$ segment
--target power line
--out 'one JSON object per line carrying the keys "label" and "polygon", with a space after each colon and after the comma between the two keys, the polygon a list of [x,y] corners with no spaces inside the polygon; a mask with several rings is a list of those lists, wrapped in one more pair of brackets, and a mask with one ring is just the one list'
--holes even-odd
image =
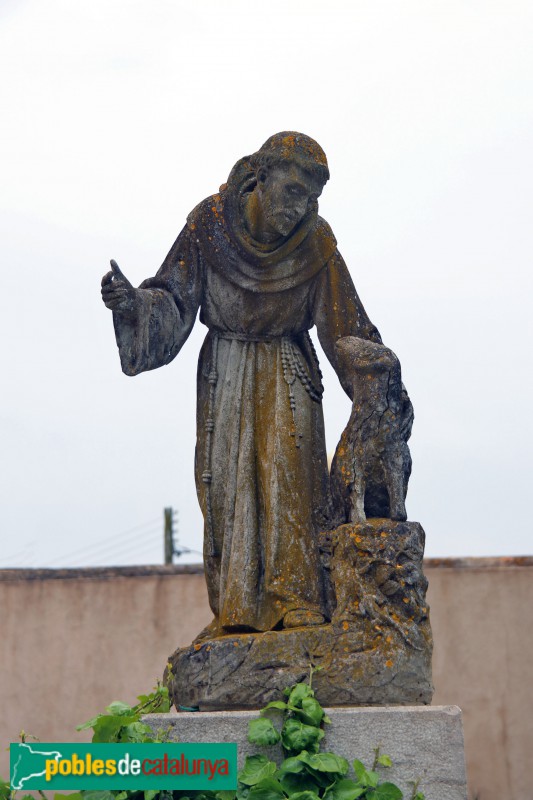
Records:
{"label": "power line", "polygon": [[[160,518],[155,518],[134,526],[115,535],[92,543],[87,543],[82,547],[69,553],[62,553],[56,561],[49,566],[53,568],[69,568],[75,566],[90,566],[97,562],[115,562],[115,565],[138,558],[144,553],[154,551],[161,536],[161,527]],[[167,545],[165,563],[172,563],[175,556],[179,559],[182,555],[193,554],[202,557],[202,553],[196,550],[174,542],[174,524],[178,520],[178,511],[172,508],[165,508],[165,534]],[[9,568],[9,564],[21,560],[27,562],[19,565],[23,568],[27,567],[28,558],[33,561],[33,541],[22,550],[7,557],[6,562],[3,566]]]}
{"label": "power line", "polygon": [[154,543],[160,536],[160,527],[137,534],[126,541],[110,541],[105,545],[100,545],[80,551],[62,556],[57,563],[61,564],[66,562],[70,562],[74,559],[84,561],[89,560],[93,558],[98,559],[112,557],[116,554],[125,553],[129,552],[137,544],[147,540]]}
{"label": "power line", "polygon": [[[84,557],[88,552],[92,554],[95,550],[99,550],[102,548],[106,548],[110,545],[126,538],[127,542],[136,540],[139,536],[143,536],[155,530],[155,525],[159,520],[151,520],[148,522],[142,523],[105,540],[101,540],[78,549],[65,556],[68,559],[75,558],[79,556]],[[138,531],[133,537],[129,536],[133,531]],[[138,529],[147,528],[150,526],[150,528],[142,531]]]}

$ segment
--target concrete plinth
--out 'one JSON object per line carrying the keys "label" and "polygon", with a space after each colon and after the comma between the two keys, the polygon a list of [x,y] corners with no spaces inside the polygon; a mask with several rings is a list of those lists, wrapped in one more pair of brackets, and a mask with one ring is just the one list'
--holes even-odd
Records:
{"label": "concrete plinth", "polygon": [[[320,750],[334,752],[345,757],[351,763],[356,757],[368,767],[372,766],[376,746],[392,758],[393,768],[382,770],[383,780],[389,780],[397,784],[408,799],[411,793],[410,781],[420,779],[420,790],[424,792],[426,800],[466,800],[467,796],[463,733],[461,710],[455,706],[428,707],[418,706],[397,706],[393,707],[350,707],[326,709],[332,725],[325,725],[326,735]],[[219,711],[215,712],[186,712],[148,715],[144,718],[154,731],[166,731],[169,741],[197,742],[229,741],[238,743],[239,764],[243,763],[245,756],[260,752],[279,762],[281,755],[280,747],[260,748],[247,742],[248,722],[259,714],[254,711]]]}

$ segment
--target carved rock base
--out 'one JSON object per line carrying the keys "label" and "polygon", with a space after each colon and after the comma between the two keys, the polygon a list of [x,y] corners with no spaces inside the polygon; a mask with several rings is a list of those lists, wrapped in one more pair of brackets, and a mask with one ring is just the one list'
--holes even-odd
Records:
{"label": "carved rock base", "polygon": [[202,710],[256,709],[277,698],[286,687],[306,679],[311,665],[322,668],[312,678],[318,700],[325,706],[360,705],[405,705],[430,704],[433,692],[431,673],[432,640],[425,594],[427,584],[422,571],[424,532],[418,523],[374,519],[361,523],[344,525],[321,536],[325,566],[330,575],[332,623],[264,633],[234,634],[205,640],[177,650],[169,659],[171,667],[165,677],[175,706]]}
{"label": "carved rock base", "polygon": [[354,705],[405,705],[430,704],[433,691],[431,676],[431,652],[427,649],[421,651],[407,647],[398,634],[368,635],[361,631],[348,630],[330,624],[320,627],[222,637],[177,650],[171,657],[172,675],[166,675],[174,706],[204,710],[260,708],[273,699],[279,699],[284,688],[308,678],[310,664],[323,668],[313,676],[313,687],[321,704],[329,706]]}

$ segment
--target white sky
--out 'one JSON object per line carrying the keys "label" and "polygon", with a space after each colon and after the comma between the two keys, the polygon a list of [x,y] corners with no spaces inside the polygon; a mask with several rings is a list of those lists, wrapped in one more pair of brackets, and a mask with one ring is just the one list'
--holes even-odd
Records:
{"label": "white sky", "polygon": [[[321,199],[321,214],[330,222],[369,315],[399,357],[416,416],[411,444],[413,470],[407,502],[409,517],[424,524],[428,556],[532,554],[530,495],[532,491],[532,351],[533,5],[529,2],[388,1],[206,0],[199,2],[84,0],[0,0],[0,228],[1,268],[0,321],[4,363],[1,411],[0,566],[58,566],[162,562],[162,508],[169,504],[179,509],[179,543],[200,551],[202,524],[193,481],[196,359],[205,330],[199,322],[181,354],[169,367],[131,379],[121,375],[110,314],[100,302],[99,281],[113,256],[134,284],[155,273],[192,208],[224,182],[233,163],[278,130],[298,129],[316,138],[327,151],[332,177]],[[328,446],[332,451],[350,412],[348,403],[323,358]]]}

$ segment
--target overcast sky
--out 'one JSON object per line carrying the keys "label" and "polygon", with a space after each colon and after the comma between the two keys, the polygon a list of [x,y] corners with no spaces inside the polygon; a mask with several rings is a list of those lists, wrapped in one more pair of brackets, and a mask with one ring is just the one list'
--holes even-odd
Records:
{"label": "overcast sky", "polygon": [[[328,154],[331,178],[320,201],[320,212],[330,223],[368,313],[400,360],[416,414],[411,443],[413,470],[407,501],[408,515],[426,528],[428,556],[532,554],[532,517],[526,500],[532,496],[532,353],[533,5],[529,2],[380,1],[206,0],[186,2],[158,0],[0,0],[0,237],[2,281],[0,320],[4,366],[1,411],[0,566],[28,567],[162,562],[162,507],[179,509],[179,543],[200,552],[203,527],[193,482],[196,360],[206,329],[198,322],[184,349],[170,366],[130,379],[121,374],[110,314],[100,301],[99,282],[113,257],[134,284],[155,273],[194,205],[218,189],[237,159],[256,150],[271,133],[291,128],[316,138]],[[349,415],[349,404],[322,356],[328,449],[332,452]]]}

